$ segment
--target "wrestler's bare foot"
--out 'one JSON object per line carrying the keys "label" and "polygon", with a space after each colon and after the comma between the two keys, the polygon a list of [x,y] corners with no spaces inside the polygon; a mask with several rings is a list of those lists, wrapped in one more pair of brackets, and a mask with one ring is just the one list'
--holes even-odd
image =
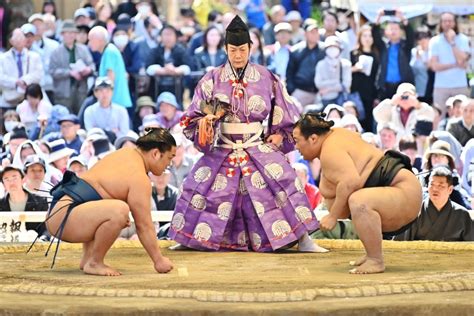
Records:
{"label": "wrestler's bare foot", "polygon": [[310,238],[308,234],[305,234],[299,239],[298,244],[298,252],[302,252],[325,253],[330,251],[318,245],[317,244],[314,240]]}
{"label": "wrestler's bare foot", "polygon": [[365,262],[356,268],[350,270],[349,273],[354,274],[369,274],[380,273],[384,272],[385,268],[384,263],[382,259],[374,258],[367,257]]}
{"label": "wrestler's bare foot", "polygon": [[178,244],[169,247],[168,249],[173,250],[187,250],[192,249],[181,244],[177,243]]}
{"label": "wrestler's bare foot", "polygon": [[108,266],[103,263],[98,263],[91,260],[90,260],[84,265],[83,269],[84,273],[93,275],[110,276],[119,276],[122,274],[121,273],[114,269]]}
{"label": "wrestler's bare foot", "polygon": [[86,257],[85,253],[81,259],[80,266],[80,270],[83,270],[85,265],[90,258],[88,257]]}
{"label": "wrestler's bare foot", "polygon": [[367,257],[365,254],[364,256],[354,261],[350,261],[349,264],[351,266],[359,266],[366,262],[367,258]]}

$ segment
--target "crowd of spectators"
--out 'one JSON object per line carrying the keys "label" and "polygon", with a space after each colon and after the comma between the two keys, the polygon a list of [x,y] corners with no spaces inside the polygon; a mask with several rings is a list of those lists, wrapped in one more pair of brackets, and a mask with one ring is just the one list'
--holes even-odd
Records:
{"label": "crowd of spectators", "polygon": [[[159,177],[149,176],[154,188],[151,198],[154,210],[173,210],[183,180],[201,155],[183,135],[178,123],[193,95],[194,89],[202,74],[227,62],[223,38],[224,30],[236,13],[244,16],[251,27],[252,44],[250,61],[267,67],[281,78],[301,112],[322,111],[340,127],[351,129],[367,141],[384,150],[398,150],[408,155],[429,199],[433,168],[445,166],[448,171],[438,172],[435,179],[445,178],[454,211],[463,212],[473,208],[474,140],[474,100],[470,98],[468,78],[471,50],[468,37],[459,31],[457,16],[448,12],[440,14],[438,28],[407,19],[401,10],[380,10],[372,24],[362,16],[358,24],[352,11],[325,6],[319,22],[311,17],[312,1],[284,1],[269,8],[264,0],[241,0],[232,5],[225,1],[193,1],[191,7],[182,8],[178,19],[170,21],[150,0],[123,1],[116,6],[105,0],[85,1],[70,18],[59,19],[54,1],[46,0],[41,13],[32,14],[21,27],[9,29],[9,6],[0,0],[0,70],[1,160],[0,211],[46,210],[50,188],[60,181],[65,169],[81,174],[110,152],[125,147],[133,147],[145,127],[159,126],[170,128],[177,141],[178,149],[169,172]],[[295,152],[289,156],[314,208],[324,208],[318,188],[320,170],[318,161],[305,161]],[[120,237],[135,238],[133,226]]]}

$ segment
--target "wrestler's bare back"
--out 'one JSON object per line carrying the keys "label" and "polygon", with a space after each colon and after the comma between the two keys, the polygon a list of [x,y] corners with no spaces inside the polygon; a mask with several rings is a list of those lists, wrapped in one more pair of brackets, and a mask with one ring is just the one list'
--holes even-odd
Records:
{"label": "wrestler's bare back", "polygon": [[[338,183],[334,180],[341,174],[345,174],[349,170],[355,168],[363,184],[367,180],[370,174],[378,162],[384,155],[382,151],[362,140],[360,135],[342,128],[332,128],[322,146],[320,157],[322,171],[319,189],[328,204],[332,204],[336,194],[336,187]],[[353,164],[345,164],[339,163],[339,158],[345,155],[349,155]]]}
{"label": "wrestler's bare back", "polygon": [[143,159],[138,150],[129,148],[124,148],[108,155],[98,162],[89,170],[80,177],[89,184],[105,199],[117,199],[127,202],[130,186],[143,186],[144,191],[152,185],[146,173]]}

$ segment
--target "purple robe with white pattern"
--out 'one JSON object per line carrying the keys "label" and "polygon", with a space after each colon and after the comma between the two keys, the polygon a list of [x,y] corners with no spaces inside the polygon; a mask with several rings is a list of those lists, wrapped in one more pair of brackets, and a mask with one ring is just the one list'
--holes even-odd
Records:
{"label": "purple robe with white pattern", "polygon": [[[177,202],[170,229],[170,238],[185,246],[201,250],[237,250],[272,251],[297,240],[306,232],[316,230],[319,225],[311,209],[303,186],[283,154],[295,149],[291,133],[299,114],[285,88],[278,79],[267,68],[254,64],[249,64],[245,70],[246,92],[242,97],[234,97],[232,83],[235,78],[228,62],[206,74],[198,83],[193,100],[182,121],[185,123],[184,134],[202,150],[204,155],[196,164],[184,182],[181,195]],[[215,98],[234,105],[234,114],[228,113],[222,120],[230,123],[247,122],[246,112],[249,122],[262,122],[269,115],[271,108],[271,98],[275,99],[272,129],[272,134],[279,133],[285,138],[279,151],[274,145],[265,143],[239,151],[215,146],[198,146],[198,118],[202,116],[199,105],[202,100],[208,100]],[[224,135],[234,140],[247,140],[251,135]],[[244,103],[247,99],[248,108],[244,110]]]}

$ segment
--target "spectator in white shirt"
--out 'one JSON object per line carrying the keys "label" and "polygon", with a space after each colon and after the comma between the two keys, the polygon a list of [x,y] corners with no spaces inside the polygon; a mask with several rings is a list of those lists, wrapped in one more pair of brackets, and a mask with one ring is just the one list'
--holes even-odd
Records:
{"label": "spectator in white shirt", "polygon": [[37,125],[39,119],[44,120],[50,117],[52,109],[51,103],[43,98],[43,94],[40,84],[34,83],[26,87],[25,100],[17,106],[17,112],[19,115],[22,123],[25,125],[29,134]]}
{"label": "spectator in white shirt", "polygon": [[459,94],[463,94],[468,95],[468,84],[466,71],[470,57],[469,39],[466,35],[459,33],[455,15],[447,12],[441,15],[440,28],[440,34],[434,37],[430,40],[429,49],[430,65],[435,73],[435,77],[433,97],[434,102],[442,111],[442,118],[446,113],[446,100],[450,97]]}

